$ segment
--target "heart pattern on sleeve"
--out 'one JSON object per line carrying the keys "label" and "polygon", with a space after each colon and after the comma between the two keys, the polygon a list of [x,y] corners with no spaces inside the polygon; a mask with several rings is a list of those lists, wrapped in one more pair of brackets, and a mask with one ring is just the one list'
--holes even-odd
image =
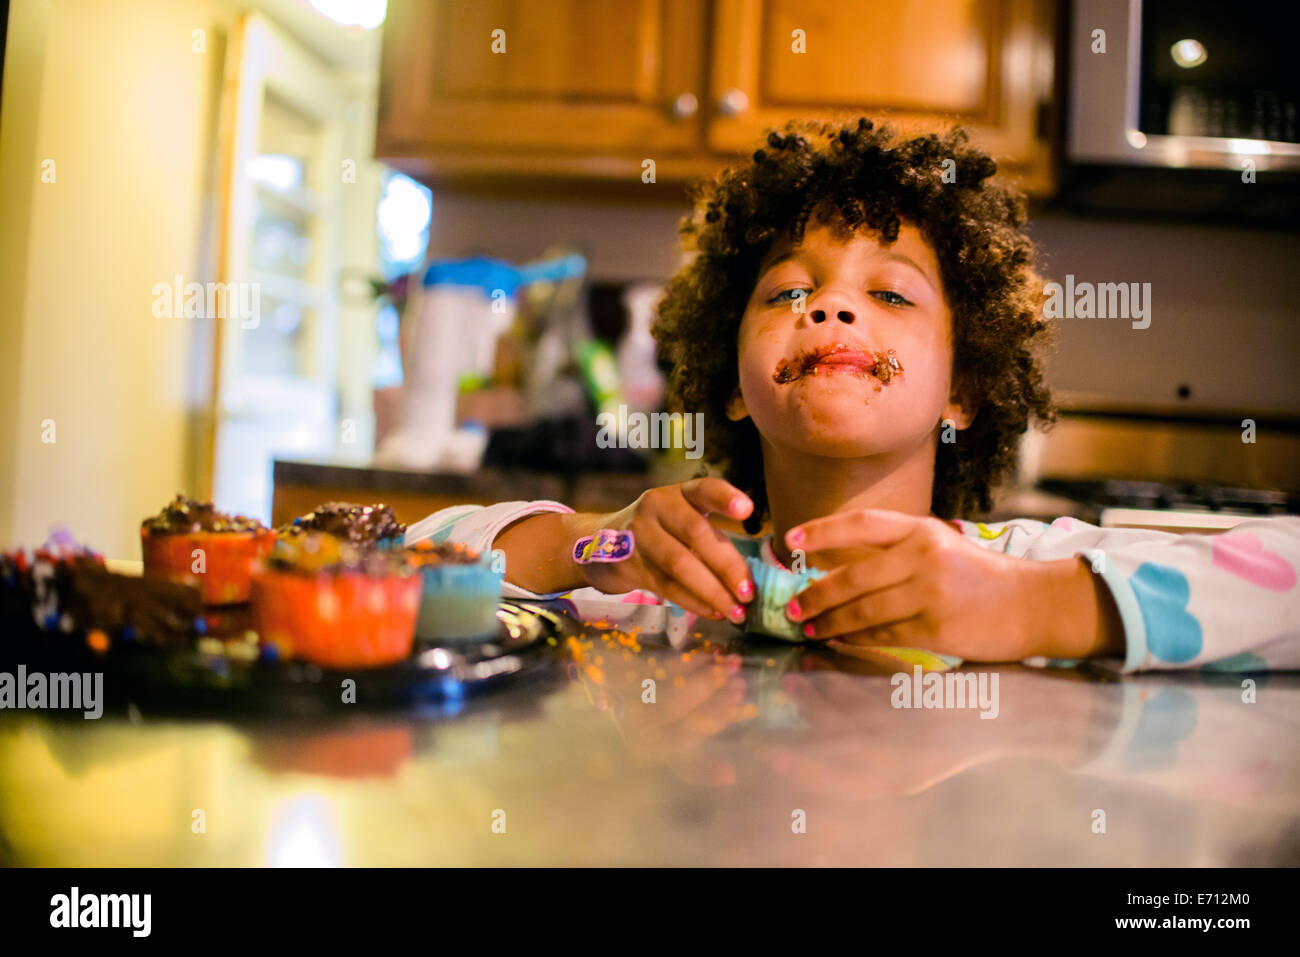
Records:
{"label": "heart pattern on sleeve", "polygon": [[1187,610],[1190,590],[1187,578],[1178,570],[1158,563],[1144,562],[1128,580],[1138,603],[1145,627],[1147,647],[1151,654],[1164,661],[1172,663],[1184,663],[1192,660],[1200,653],[1203,643],[1202,627],[1198,619]]}
{"label": "heart pattern on sleeve", "polygon": [[1257,536],[1247,532],[1229,532],[1214,538],[1212,546],[1212,561],[1214,565],[1252,584],[1274,591],[1285,591],[1295,587],[1297,579],[1296,571],[1281,555],[1265,549]]}

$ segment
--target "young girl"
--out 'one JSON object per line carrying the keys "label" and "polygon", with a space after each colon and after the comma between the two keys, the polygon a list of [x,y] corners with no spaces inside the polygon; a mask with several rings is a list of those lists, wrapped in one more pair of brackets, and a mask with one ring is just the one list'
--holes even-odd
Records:
{"label": "young girl", "polygon": [[[653,331],[672,367],[670,404],[705,416],[705,456],[725,474],[652,490],[613,515],[579,514],[554,501],[446,508],[408,530],[408,543],[428,536],[505,552],[508,597],[622,598],[630,615],[643,602],[668,602],[699,615],[742,622],[755,590],[744,556],[783,566],[808,564],[828,571],[790,602],[785,613],[809,639],[841,648],[904,646],[971,661],[1120,658],[1123,670],[1200,667],[1244,671],[1300,667],[1300,517],[1245,521],[1227,533],[1211,536],[1103,529],[1063,516],[1049,525],[1028,518],[988,525],[953,518],[990,509],[992,489],[1015,468],[1018,438],[1034,420],[1055,417],[1033,348],[1048,334],[1022,196],[992,181],[996,162],[968,144],[964,131],[910,138],[864,119],[843,128],[792,122],[751,159],[704,186],[681,232],[696,257],[668,285]],[[636,540],[632,556],[617,563],[575,564],[574,542],[601,529],[632,530]],[[772,533],[761,539],[726,536],[705,518],[713,512],[743,521],[752,534],[770,521]]]}

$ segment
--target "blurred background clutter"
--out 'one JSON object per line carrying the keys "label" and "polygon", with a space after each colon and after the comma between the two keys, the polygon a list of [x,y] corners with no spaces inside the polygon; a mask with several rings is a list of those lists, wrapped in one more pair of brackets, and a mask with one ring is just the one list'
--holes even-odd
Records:
{"label": "blurred background clutter", "polygon": [[679,263],[675,227],[689,208],[687,183],[751,152],[767,128],[796,116],[874,115],[909,124],[960,119],[1033,199],[1033,228],[1052,278],[1152,284],[1150,327],[1114,320],[1063,320],[1048,374],[1064,412],[1058,428],[1026,437],[1024,467],[993,516],[1074,514],[1111,524],[1220,529],[1249,514],[1295,511],[1300,488],[1300,270],[1300,136],[1284,32],[1210,2],[1016,0],[254,0],[15,0],[6,14],[1,115],[0,542],[40,542],[53,522],[65,522],[112,557],[137,558],[138,521],[179,489],[265,521],[282,521],[331,498],[389,502],[407,523],[449,503],[552,497],[589,510],[621,507],[650,485],[687,478],[701,466],[678,449],[605,448],[598,438],[597,414],[662,410],[664,371],[649,333],[656,297]]}

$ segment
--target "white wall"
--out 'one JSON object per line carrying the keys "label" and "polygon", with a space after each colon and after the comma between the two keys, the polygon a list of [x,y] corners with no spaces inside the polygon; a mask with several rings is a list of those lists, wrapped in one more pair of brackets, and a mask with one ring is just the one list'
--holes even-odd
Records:
{"label": "white wall", "polygon": [[[195,329],[192,322],[152,317],[152,285],[176,274],[210,279],[205,242],[225,34],[234,16],[225,3],[190,0],[164,3],[147,0],[18,0],[9,13],[23,45],[44,44],[40,69],[5,77],[3,94],[5,197],[4,252],[21,247],[26,253],[21,275],[8,277],[0,320],[6,345],[16,348],[3,370],[18,381],[16,403],[5,410],[14,419],[0,452],[0,467],[10,478],[0,505],[0,538],[7,543],[40,544],[53,522],[66,522],[83,541],[113,557],[138,558],[138,522],[179,490],[191,485],[186,398]],[[35,123],[11,128],[10,114],[24,100],[35,109]],[[26,216],[10,216],[9,196],[27,199]],[[54,161],[55,182],[41,182],[41,163]],[[204,30],[205,52],[193,52],[193,30]],[[42,442],[44,421],[53,420],[55,442]]]}

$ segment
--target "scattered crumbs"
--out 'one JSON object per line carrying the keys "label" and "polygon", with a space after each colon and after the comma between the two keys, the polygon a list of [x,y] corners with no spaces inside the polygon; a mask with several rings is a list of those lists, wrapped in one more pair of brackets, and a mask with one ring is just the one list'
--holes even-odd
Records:
{"label": "scattered crumbs", "polygon": [[91,629],[87,632],[86,641],[91,650],[100,653],[107,652],[110,644],[108,635],[102,630],[98,629]]}
{"label": "scattered crumbs", "polygon": [[765,663],[767,667],[775,667],[775,660],[771,658],[768,658]]}

